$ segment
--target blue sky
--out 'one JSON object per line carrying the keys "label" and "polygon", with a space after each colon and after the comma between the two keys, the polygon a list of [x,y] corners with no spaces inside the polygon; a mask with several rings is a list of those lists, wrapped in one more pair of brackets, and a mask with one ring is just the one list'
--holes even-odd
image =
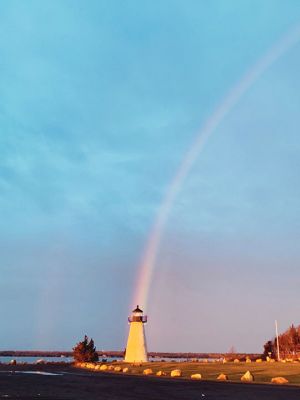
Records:
{"label": "blue sky", "polygon": [[[132,306],[131,301],[138,265],[155,216],[172,177],[200,128],[228,91],[259,58],[291,28],[300,24],[300,5],[298,1],[127,1],[4,1],[0,3],[0,180],[1,317],[0,344],[1,349],[68,349],[85,333],[93,337],[99,349],[124,349],[126,334],[126,317]],[[299,235],[300,231],[299,142],[300,43],[290,49],[261,76],[225,118],[209,140],[185,182],[172,208],[158,257],[149,309],[148,340],[150,350],[189,351],[227,351],[233,344],[239,351],[260,351],[264,342],[272,336],[275,317],[283,330],[292,322],[299,324]]]}

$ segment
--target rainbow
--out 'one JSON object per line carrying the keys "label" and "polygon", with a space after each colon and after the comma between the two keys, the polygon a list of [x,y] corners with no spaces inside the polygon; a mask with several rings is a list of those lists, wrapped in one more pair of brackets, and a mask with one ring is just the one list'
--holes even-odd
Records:
{"label": "rainbow", "polygon": [[260,77],[267,69],[300,41],[300,26],[298,25],[286,34],[267,51],[245,74],[221,101],[198,133],[176,172],[168,188],[159,208],[155,221],[149,235],[138,271],[134,294],[132,304],[140,304],[143,308],[147,308],[148,297],[161,239],[164,231],[170,210],[175,199],[181,188],[184,181],[209,138],[220,124],[224,118],[234,107],[245,93]]}

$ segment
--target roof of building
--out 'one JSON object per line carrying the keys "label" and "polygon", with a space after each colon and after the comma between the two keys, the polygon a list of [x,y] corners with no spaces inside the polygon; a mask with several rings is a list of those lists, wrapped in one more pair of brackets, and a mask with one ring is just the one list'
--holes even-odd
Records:
{"label": "roof of building", "polygon": [[134,314],[136,312],[144,313],[143,312],[139,307],[139,305],[137,305],[136,309],[133,310]]}

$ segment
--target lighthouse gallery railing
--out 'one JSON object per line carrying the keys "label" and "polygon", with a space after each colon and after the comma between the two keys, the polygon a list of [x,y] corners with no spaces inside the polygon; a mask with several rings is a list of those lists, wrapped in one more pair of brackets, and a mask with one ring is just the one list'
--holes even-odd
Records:
{"label": "lighthouse gallery railing", "polygon": [[128,316],[128,321],[129,323],[134,322],[141,322],[146,323],[147,321],[147,316],[130,316],[129,318]]}

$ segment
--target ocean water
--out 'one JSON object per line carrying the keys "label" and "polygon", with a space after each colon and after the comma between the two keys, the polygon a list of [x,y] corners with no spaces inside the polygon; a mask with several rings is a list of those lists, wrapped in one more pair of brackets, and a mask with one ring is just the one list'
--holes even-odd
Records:
{"label": "ocean water", "polygon": [[46,362],[64,362],[68,363],[73,361],[73,357],[22,357],[4,356],[0,356],[0,363],[9,364],[11,360],[16,360],[17,363],[25,363],[34,364],[39,360],[43,360]]}
{"label": "ocean water", "polygon": [[[62,362],[69,363],[74,361],[73,357],[28,357],[26,356],[22,357],[4,356],[0,356],[0,363],[6,364],[10,364],[11,360],[16,360],[17,363],[21,363],[36,364],[38,360],[42,360],[45,362]],[[121,359],[119,358],[115,358],[109,357],[103,358],[99,357],[99,362],[104,361],[110,362],[114,360]]]}
{"label": "ocean water", "polygon": [[[74,361],[73,357],[20,357],[4,356],[0,356],[0,363],[9,364],[12,360],[16,360],[17,364],[19,363],[36,364],[38,360],[42,360],[45,362],[62,362],[69,363]],[[169,362],[174,361],[178,362],[182,362],[191,361],[191,359],[183,358],[168,358],[154,357],[150,357],[148,361],[158,362],[162,361]],[[119,357],[107,357],[103,358],[99,357],[99,362],[110,362],[123,359]],[[208,362],[218,361],[216,359],[209,359]],[[198,361],[204,361],[204,359],[198,359]]]}

